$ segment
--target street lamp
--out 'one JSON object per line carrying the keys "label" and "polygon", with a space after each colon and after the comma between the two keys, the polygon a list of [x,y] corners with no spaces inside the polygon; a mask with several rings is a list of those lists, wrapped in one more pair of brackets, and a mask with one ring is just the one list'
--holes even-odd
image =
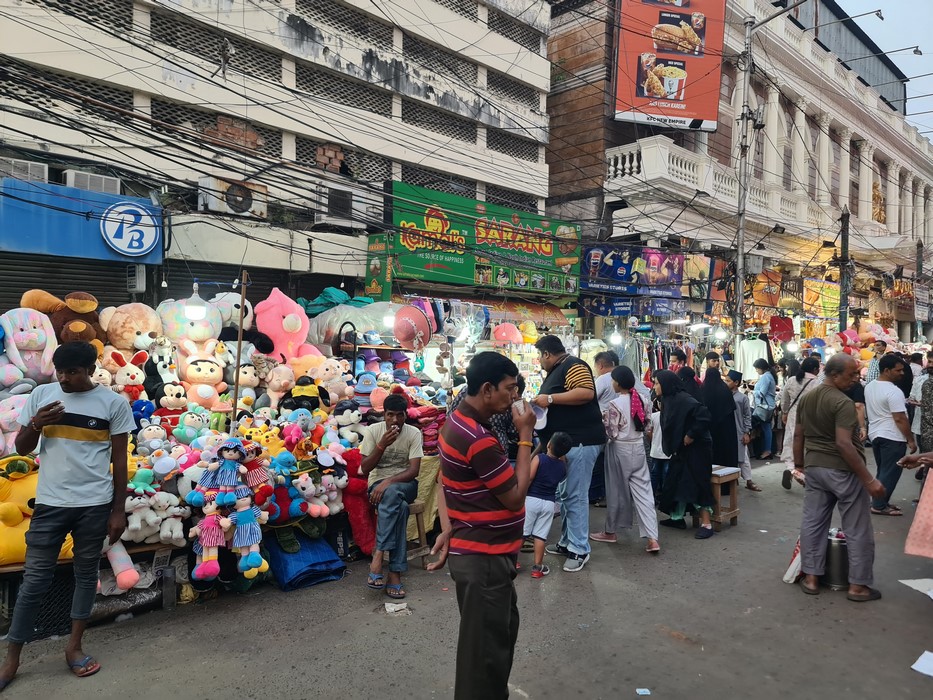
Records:
{"label": "street lamp", "polygon": [[912,50],[913,55],[922,56],[923,54],[919,47],[920,46],[909,46],[885,52],[877,53],[850,59],[846,59],[838,58],[839,62],[847,64],[856,61],[868,58],[882,56],[903,51]]}
{"label": "street lamp", "polygon": [[876,10],[863,13],[857,15],[851,16],[811,27],[805,28],[803,31],[805,32],[838,23],[873,14],[883,21],[884,19],[881,9]]}

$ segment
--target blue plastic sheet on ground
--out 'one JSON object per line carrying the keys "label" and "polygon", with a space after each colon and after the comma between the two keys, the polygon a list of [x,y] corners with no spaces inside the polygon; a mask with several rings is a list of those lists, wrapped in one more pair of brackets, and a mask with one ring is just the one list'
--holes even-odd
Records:
{"label": "blue plastic sheet on ground", "polygon": [[277,583],[282,591],[291,591],[329,581],[339,580],[343,577],[346,567],[326,541],[321,539],[311,540],[300,531],[296,531],[301,550],[293,554],[283,551],[274,537],[265,537],[264,543],[269,553],[269,563]]}

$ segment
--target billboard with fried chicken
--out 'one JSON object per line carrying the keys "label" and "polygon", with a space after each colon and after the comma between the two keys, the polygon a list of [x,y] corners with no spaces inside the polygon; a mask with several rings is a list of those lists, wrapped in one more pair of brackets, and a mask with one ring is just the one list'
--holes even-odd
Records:
{"label": "billboard with fried chicken", "polygon": [[667,127],[706,131],[716,131],[718,116],[724,31],[725,0],[621,0],[621,14],[617,33],[618,43],[616,56],[615,119]]}

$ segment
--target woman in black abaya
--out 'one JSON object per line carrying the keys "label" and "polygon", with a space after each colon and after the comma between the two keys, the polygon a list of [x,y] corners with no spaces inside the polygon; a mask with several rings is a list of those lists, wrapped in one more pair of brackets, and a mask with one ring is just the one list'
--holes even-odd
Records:
{"label": "woman in black abaya", "polygon": [[696,539],[705,539],[713,536],[710,516],[714,502],[710,483],[712,471],[712,443],[709,431],[711,417],[705,406],[684,391],[681,379],[671,371],[663,370],[654,374],[654,390],[661,402],[661,423],[664,453],[671,455],[669,470],[664,482],[659,509],[670,516],[668,520],[662,521],[661,525],[678,529],[687,529],[684,517],[687,512],[698,512],[702,525],[695,535]]}
{"label": "woman in black abaya", "polygon": [[734,398],[731,391],[722,379],[718,369],[708,369],[705,375],[699,398],[711,415],[710,434],[712,441],[712,464],[721,467],[738,467],[738,439],[734,414],[736,409]]}

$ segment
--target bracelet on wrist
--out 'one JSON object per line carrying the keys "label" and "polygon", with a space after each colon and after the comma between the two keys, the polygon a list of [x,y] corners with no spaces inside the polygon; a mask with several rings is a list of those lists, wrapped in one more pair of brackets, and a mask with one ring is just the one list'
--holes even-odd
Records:
{"label": "bracelet on wrist", "polygon": [[534,446],[532,442],[530,441],[518,441],[517,444],[520,447],[524,446],[526,447],[533,448]]}
{"label": "bracelet on wrist", "polygon": [[36,432],[42,433],[41,432],[41,428],[37,426],[34,420],[30,420],[30,427]]}

